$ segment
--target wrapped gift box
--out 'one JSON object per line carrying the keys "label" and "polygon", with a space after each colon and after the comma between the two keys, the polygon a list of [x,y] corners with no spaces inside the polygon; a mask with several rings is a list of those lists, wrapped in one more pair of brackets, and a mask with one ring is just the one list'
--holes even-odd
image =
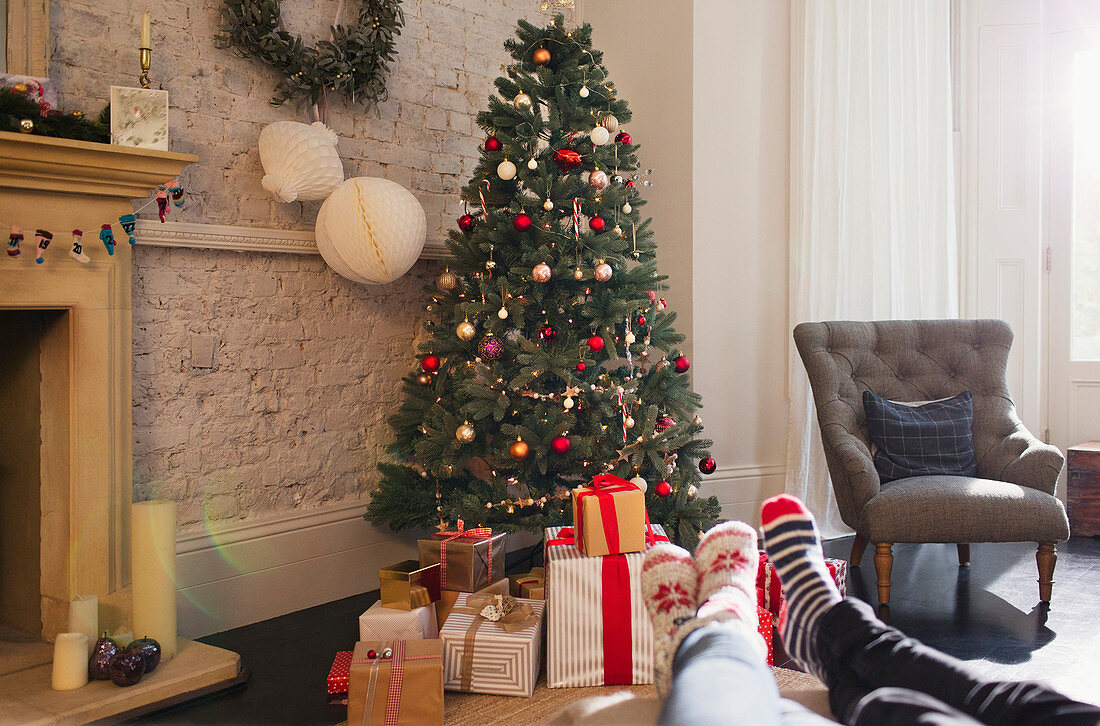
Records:
{"label": "wrapped gift box", "polygon": [[[435,603],[437,615],[437,622],[440,628],[442,628],[462,592],[450,590],[442,590],[440,599]],[[509,580],[502,578],[473,594],[496,594],[505,595],[509,594]]]}
{"label": "wrapped gift box", "polygon": [[411,610],[400,610],[384,607],[380,600],[359,616],[359,641],[432,639],[438,637],[436,603],[430,604]]}
{"label": "wrapped gift box", "polygon": [[[644,684],[653,682],[653,632],[641,592],[640,578],[645,552],[588,557],[575,547],[572,528],[554,527],[546,530],[545,539],[546,585],[548,616],[548,652],[547,683],[548,687],[564,687]],[[667,540],[662,529],[654,524],[650,544]]]}
{"label": "wrapped gift box", "polygon": [[773,627],[774,621],[773,616],[767,609],[757,606],[758,626],[758,631],[765,641],[767,649],[767,663],[769,666],[774,665],[773,634]]}
{"label": "wrapped gift box", "polygon": [[509,576],[510,588],[510,594],[514,597],[529,599],[545,599],[545,567],[533,567],[529,573]]}
{"label": "wrapped gift box", "polygon": [[519,606],[526,606],[530,611],[513,611],[512,617],[520,622],[494,621],[481,616],[481,607],[494,597],[462,593],[440,632],[444,653],[444,690],[531,697],[540,671],[541,640],[545,602],[537,600],[513,599],[506,595],[496,597],[512,599]]}
{"label": "wrapped gift box", "polygon": [[458,531],[434,533],[432,538],[418,540],[419,561],[422,567],[439,563],[441,589],[468,592],[475,592],[504,577],[506,537],[504,533],[493,534],[487,527],[464,531],[460,524]]}
{"label": "wrapped gift box", "polygon": [[339,697],[346,696],[349,686],[349,678],[350,666],[353,655],[353,651],[339,651],[336,656],[326,680],[327,688],[327,694],[331,700],[333,696]]}
{"label": "wrapped gift box", "polygon": [[407,560],[387,567],[380,568],[378,572],[380,581],[381,603],[383,607],[401,610],[411,610],[428,605],[438,600],[440,596],[441,569],[438,563],[423,564],[415,560]]}
{"label": "wrapped gift box", "polygon": [[587,556],[596,556],[643,551],[645,547],[646,523],[645,494],[634,484],[609,473],[595,476],[591,486],[578,487],[572,491],[573,518],[577,547]]}
{"label": "wrapped gift box", "polygon": [[[785,601],[779,577],[774,568],[767,558],[767,554],[761,550],[758,570],[757,583],[758,604],[771,612],[774,616],[778,617]],[[826,565],[842,596],[846,595],[847,571],[847,562],[841,559],[825,558]]]}
{"label": "wrapped gift box", "polygon": [[[438,639],[423,640],[366,641],[357,643],[350,664],[348,703],[348,724],[384,724],[396,726],[427,726],[443,724],[443,677],[442,644]],[[387,648],[392,650],[390,657],[383,657]]]}

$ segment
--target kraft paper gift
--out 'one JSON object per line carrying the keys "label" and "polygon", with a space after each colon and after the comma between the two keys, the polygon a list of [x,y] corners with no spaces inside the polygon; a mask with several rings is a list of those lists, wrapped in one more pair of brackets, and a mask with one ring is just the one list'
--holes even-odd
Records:
{"label": "kraft paper gift", "polygon": [[359,641],[384,640],[413,640],[438,638],[436,604],[432,603],[412,610],[399,610],[386,607],[379,600],[359,616]]}
{"label": "kraft paper gift", "polygon": [[610,474],[602,474],[594,477],[592,485],[575,488],[572,492],[572,503],[576,545],[585,555],[594,556],[644,551],[645,547],[646,525],[645,495],[635,484]]}
{"label": "kraft paper gift", "polygon": [[488,595],[461,593],[440,634],[444,652],[444,690],[531,697],[540,671],[541,640],[545,603],[541,601],[517,599],[507,595]]}
{"label": "kraft paper gift", "polygon": [[[348,701],[348,726],[430,726],[443,724],[443,676],[442,643],[439,639],[424,640],[364,641],[356,644],[351,662]],[[383,657],[387,647],[393,651],[389,658]]]}

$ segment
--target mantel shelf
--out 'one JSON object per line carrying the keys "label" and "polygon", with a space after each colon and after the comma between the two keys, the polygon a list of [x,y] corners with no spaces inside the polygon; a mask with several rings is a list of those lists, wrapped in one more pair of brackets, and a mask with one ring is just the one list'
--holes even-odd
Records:
{"label": "mantel shelf", "polygon": [[6,132],[0,132],[0,189],[14,189],[132,199],[147,196],[150,189],[173,179],[189,164],[199,161],[194,155]]}

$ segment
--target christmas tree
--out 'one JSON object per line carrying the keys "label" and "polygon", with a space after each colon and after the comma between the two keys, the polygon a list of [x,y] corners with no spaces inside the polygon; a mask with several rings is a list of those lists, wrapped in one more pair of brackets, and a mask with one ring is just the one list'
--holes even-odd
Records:
{"label": "christmas tree", "polygon": [[366,518],[399,529],[465,522],[469,526],[534,530],[571,522],[570,490],[607,471],[645,486],[648,515],[682,545],[693,547],[701,530],[716,521],[718,500],[697,496],[700,474],[715,470],[696,410],[701,405],[686,376],[690,363],[677,348],[684,338],[673,329],[675,318],[660,296],[666,278],[658,274],[650,219],[643,219],[636,145],[620,126],[632,117],[591,44],[591,26],[569,29],[558,15],[548,28],[520,21],[516,38],[505,41],[513,61],[495,84],[499,93],[477,117],[487,135],[478,165],[461,195],[468,209],[448,237],[453,259],[431,289],[429,341],[421,346],[419,367],[404,380],[405,402],[390,421],[397,438],[391,449],[398,463],[380,465],[383,480],[369,502]]}

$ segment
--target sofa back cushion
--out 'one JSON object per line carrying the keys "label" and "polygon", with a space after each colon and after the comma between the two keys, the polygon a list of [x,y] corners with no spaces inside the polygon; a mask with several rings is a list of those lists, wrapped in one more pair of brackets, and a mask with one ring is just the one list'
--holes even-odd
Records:
{"label": "sofa back cushion", "polygon": [[874,464],[882,483],[913,476],[940,475],[976,476],[977,468],[972,430],[973,414],[972,395],[968,390],[951,397],[927,402],[893,402],[869,390],[862,392],[868,434],[874,446]]}

